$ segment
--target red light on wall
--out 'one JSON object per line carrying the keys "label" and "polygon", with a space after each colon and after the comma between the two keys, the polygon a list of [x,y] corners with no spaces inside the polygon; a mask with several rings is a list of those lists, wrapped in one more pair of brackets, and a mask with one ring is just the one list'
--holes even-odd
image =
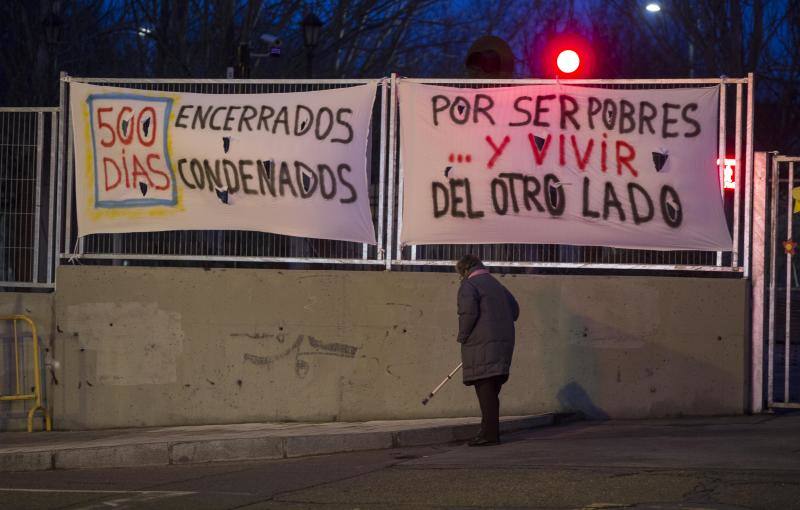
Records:
{"label": "red light on wall", "polygon": [[[726,158],[724,160],[724,165],[722,169],[721,181],[724,189],[735,189],[735,169],[736,159]],[[720,161],[721,160],[717,159],[717,165],[720,166]]]}

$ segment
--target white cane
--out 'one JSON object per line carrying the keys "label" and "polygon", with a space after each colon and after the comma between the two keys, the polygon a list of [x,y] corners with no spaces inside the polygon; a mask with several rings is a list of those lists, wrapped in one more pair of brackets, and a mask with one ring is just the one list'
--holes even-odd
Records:
{"label": "white cane", "polygon": [[451,379],[458,370],[462,368],[463,363],[459,363],[457,367],[434,389],[430,393],[427,397],[422,400],[422,405],[426,405],[435,394]]}

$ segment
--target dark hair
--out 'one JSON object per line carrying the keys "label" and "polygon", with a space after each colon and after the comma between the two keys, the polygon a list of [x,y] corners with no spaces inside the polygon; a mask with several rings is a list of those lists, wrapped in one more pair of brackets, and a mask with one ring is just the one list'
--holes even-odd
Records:
{"label": "dark hair", "polygon": [[458,273],[461,277],[463,279],[467,278],[471,272],[475,270],[484,268],[484,266],[480,259],[476,256],[472,254],[467,254],[458,261],[456,265],[456,269]]}

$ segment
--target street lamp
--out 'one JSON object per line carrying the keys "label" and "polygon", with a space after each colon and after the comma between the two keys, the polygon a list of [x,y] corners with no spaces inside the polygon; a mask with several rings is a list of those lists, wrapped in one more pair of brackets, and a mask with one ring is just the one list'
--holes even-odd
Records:
{"label": "street lamp", "polygon": [[[693,79],[695,75],[694,62],[695,59],[694,54],[694,45],[690,35],[688,39],[688,48],[689,72],[689,77]],[[662,10],[661,5],[657,2],[650,2],[644,7],[648,12],[654,14],[660,13]]]}
{"label": "street lamp", "polygon": [[307,72],[310,79],[313,75],[313,52],[319,41],[321,28],[323,24],[319,18],[312,12],[309,12],[304,18],[301,24],[303,32],[304,44],[307,50]]}

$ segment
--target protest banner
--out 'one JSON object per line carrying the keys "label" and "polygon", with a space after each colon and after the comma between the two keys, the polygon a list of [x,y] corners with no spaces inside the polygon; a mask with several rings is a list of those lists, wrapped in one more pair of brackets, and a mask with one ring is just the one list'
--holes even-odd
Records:
{"label": "protest banner", "polygon": [[401,80],[399,85],[401,165],[404,171],[402,244],[528,243],[583,245],[654,249],[730,250],[732,243],[724,213],[717,166],[718,87],[622,91],[618,90],[557,84],[471,89],[434,86]]}
{"label": "protest banner", "polygon": [[76,201],[79,235],[174,230],[250,230],[297,236],[376,244],[370,209],[367,179],[367,153],[370,124],[377,82],[339,89],[308,92],[261,94],[202,94],[147,91],[74,83],[70,84],[70,104],[74,138]]}

